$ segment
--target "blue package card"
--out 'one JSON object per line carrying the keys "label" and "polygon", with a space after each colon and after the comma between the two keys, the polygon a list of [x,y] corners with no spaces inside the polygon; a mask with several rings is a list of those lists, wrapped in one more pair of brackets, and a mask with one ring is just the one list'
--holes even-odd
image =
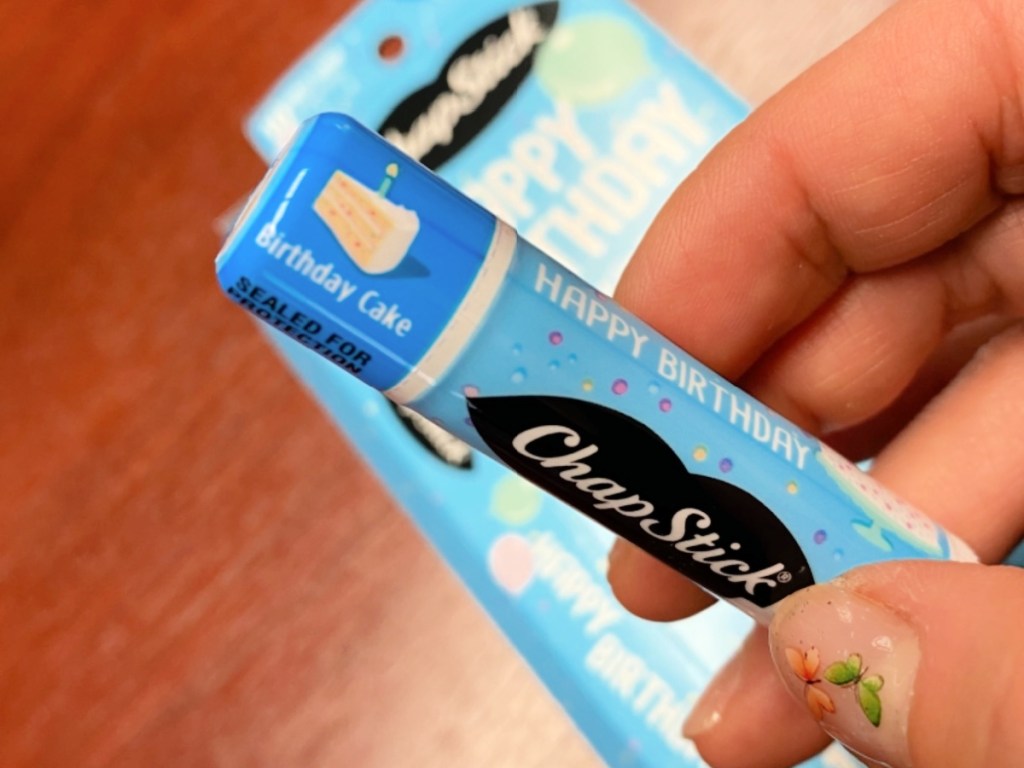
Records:
{"label": "blue package card", "polygon": [[[527,238],[603,291],[611,291],[627,260],[667,196],[717,140],[746,115],[746,108],[633,8],[617,0],[566,0],[522,6],[508,0],[373,0],[358,6],[278,82],[249,118],[245,131],[268,163],[283,149],[304,119],[326,110],[350,113],[513,225]],[[702,765],[694,747],[680,736],[681,723],[709,678],[739,644],[752,623],[731,606],[719,606],[678,625],[652,625],[625,614],[611,593],[605,578],[609,533],[415,414],[395,406],[355,378],[278,332],[270,338],[319,402],[549,688],[607,764],[614,766]],[[859,764],[836,746],[807,765],[838,767]]]}

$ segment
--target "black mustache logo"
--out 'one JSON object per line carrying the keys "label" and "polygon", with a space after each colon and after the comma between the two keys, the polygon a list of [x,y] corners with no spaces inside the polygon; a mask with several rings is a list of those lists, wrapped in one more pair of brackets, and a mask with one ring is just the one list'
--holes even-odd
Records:
{"label": "black mustache logo", "polygon": [[535,396],[476,397],[469,400],[470,419],[480,436],[503,462],[553,495],[654,555],[713,593],[726,598],[741,598],[764,608],[814,582],[810,567],[794,537],[768,508],[751,494],[723,480],[691,474],[675,452],[653,430],[631,417],[601,405],[568,398]]}
{"label": "black mustache logo", "polygon": [[545,2],[515,9],[482,28],[464,41],[446,61],[435,81],[410,95],[391,112],[378,129],[381,135],[429,168],[435,170],[471,142],[502,109],[515,94],[531,70],[535,54],[554,26],[559,10],[559,2]]}

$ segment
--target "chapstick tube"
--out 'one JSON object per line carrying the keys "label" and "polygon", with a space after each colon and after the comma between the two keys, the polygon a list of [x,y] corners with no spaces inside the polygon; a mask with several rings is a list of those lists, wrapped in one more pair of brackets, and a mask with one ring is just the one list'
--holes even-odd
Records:
{"label": "chapstick tube", "polygon": [[778,601],[800,589],[869,562],[910,558],[975,560],[969,548],[905,502],[899,500],[831,449],[732,385],[522,238],[509,226],[349,117],[325,113],[305,123],[251,198],[216,261],[217,278],[231,299],[285,334],[504,464],[545,490],[764,623]]}

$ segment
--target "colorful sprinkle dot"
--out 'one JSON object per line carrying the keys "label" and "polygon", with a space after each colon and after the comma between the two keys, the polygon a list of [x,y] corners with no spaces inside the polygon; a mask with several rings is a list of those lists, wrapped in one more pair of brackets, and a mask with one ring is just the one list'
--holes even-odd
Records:
{"label": "colorful sprinkle dot", "polygon": [[582,389],[587,392],[593,391],[594,384],[592,380],[588,378],[583,380],[582,385]]}
{"label": "colorful sprinkle dot", "polygon": [[465,385],[462,390],[464,395],[467,397],[477,397],[479,394],[479,390],[477,386],[471,385]]}
{"label": "colorful sprinkle dot", "polygon": [[570,364],[575,364],[577,361],[577,355],[574,353],[572,353],[568,355],[567,359]]}
{"label": "colorful sprinkle dot", "polygon": [[560,367],[560,362],[557,360],[551,360],[548,367],[552,371],[557,371]]}
{"label": "colorful sprinkle dot", "polygon": [[522,383],[526,377],[526,371],[522,368],[518,368],[512,373],[511,377],[511,381],[516,384]]}
{"label": "colorful sprinkle dot", "polygon": [[513,345],[512,350],[513,355],[517,355],[517,356],[521,354],[523,349],[522,345],[518,343]]}
{"label": "colorful sprinkle dot", "polygon": [[734,465],[732,460],[728,458],[723,458],[719,463],[719,468],[723,473],[727,473],[732,470]]}
{"label": "colorful sprinkle dot", "polygon": [[651,382],[648,386],[649,393],[653,395],[658,393],[660,390],[660,385],[656,382]]}
{"label": "colorful sprinkle dot", "polygon": [[558,331],[553,331],[548,335],[549,342],[553,345],[559,345],[563,342],[564,338],[562,333]]}
{"label": "colorful sprinkle dot", "polygon": [[626,380],[622,379],[618,379],[613,382],[611,389],[614,394],[619,395],[625,394],[628,388],[628,384]]}
{"label": "colorful sprinkle dot", "polygon": [[822,544],[826,541],[827,537],[827,532],[824,530],[818,530],[813,534],[813,539],[816,544]]}
{"label": "colorful sprinkle dot", "polygon": [[844,550],[836,548],[833,553],[834,560],[838,562],[843,560],[845,556]]}
{"label": "colorful sprinkle dot", "polygon": [[696,461],[701,462],[706,461],[708,454],[708,452],[705,446],[701,445],[696,447],[693,452],[693,457]]}
{"label": "colorful sprinkle dot", "polygon": [[798,485],[794,480],[788,483],[786,488],[787,492],[791,494],[796,494],[799,489]]}
{"label": "colorful sprinkle dot", "polygon": [[666,413],[670,411],[672,407],[672,402],[667,397],[659,401],[659,408],[661,411]]}

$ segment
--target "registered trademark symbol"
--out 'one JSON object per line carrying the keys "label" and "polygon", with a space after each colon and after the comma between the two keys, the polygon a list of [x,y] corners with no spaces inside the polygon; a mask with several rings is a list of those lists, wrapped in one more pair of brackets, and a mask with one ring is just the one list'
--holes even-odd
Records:
{"label": "registered trademark symbol", "polygon": [[781,571],[777,576],[777,580],[781,583],[787,583],[791,581],[792,577],[791,573],[787,571]]}

